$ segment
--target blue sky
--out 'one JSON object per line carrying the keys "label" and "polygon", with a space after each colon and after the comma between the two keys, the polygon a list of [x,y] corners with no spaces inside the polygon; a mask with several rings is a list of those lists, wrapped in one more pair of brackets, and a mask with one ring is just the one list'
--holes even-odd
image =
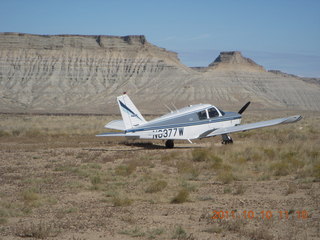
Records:
{"label": "blue sky", "polygon": [[0,0],[0,32],[18,32],[38,34],[65,34],[108,35],[145,35],[148,41],[156,45],[178,53],[182,62],[189,66],[207,66],[217,57],[220,51],[229,51],[234,50],[241,51],[243,55],[252,59],[267,69],[276,69],[301,76],[320,77],[320,0],[216,0],[164,0],[160,1],[152,0],[46,0]]}

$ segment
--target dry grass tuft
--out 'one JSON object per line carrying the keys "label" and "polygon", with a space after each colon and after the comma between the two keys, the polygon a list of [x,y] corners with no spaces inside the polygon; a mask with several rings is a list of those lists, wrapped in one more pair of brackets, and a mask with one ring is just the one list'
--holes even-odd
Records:
{"label": "dry grass tuft", "polygon": [[59,231],[57,230],[59,229],[55,228],[54,224],[48,224],[43,222],[39,222],[41,223],[35,224],[33,223],[25,225],[19,226],[16,231],[16,236],[18,236],[24,238],[25,238],[46,239],[50,237],[55,237],[57,236]]}
{"label": "dry grass tuft", "polygon": [[162,191],[167,186],[167,182],[163,180],[159,180],[157,181],[156,181],[150,184],[148,188],[144,191],[147,193],[153,193]]}
{"label": "dry grass tuft", "polygon": [[181,227],[183,226],[177,226],[174,231],[172,238],[173,239],[177,239],[181,240],[184,239],[188,239],[188,237],[186,231]]}
{"label": "dry grass tuft", "polygon": [[232,194],[237,195],[242,195],[245,193],[246,189],[246,188],[243,184],[239,184],[235,186],[235,192]]}
{"label": "dry grass tuft", "polygon": [[297,190],[297,184],[296,184],[292,182],[288,183],[286,192],[285,193],[286,196],[290,194],[292,194],[296,192]]}
{"label": "dry grass tuft", "polygon": [[128,230],[123,230],[118,233],[126,235],[133,237],[142,237],[146,235],[145,233],[141,231],[138,227],[134,227],[136,228]]}
{"label": "dry grass tuft", "polygon": [[235,180],[235,177],[231,170],[221,170],[223,171],[219,171],[217,178],[217,180],[222,182],[224,184],[228,184]]}
{"label": "dry grass tuft", "polygon": [[212,234],[215,233],[221,233],[223,230],[223,228],[216,223],[212,224],[209,228],[207,228],[204,230],[202,231],[207,232]]}
{"label": "dry grass tuft", "polygon": [[180,190],[176,196],[171,200],[171,203],[176,204],[178,204],[186,202],[188,200],[189,194],[188,190],[185,189],[181,189],[183,190]]}
{"label": "dry grass tuft", "polygon": [[133,202],[133,200],[126,197],[115,196],[114,198],[113,196],[112,202],[114,206],[119,207],[130,206]]}
{"label": "dry grass tuft", "polygon": [[136,168],[136,165],[128,164],[130,165],[120,165],[115,168],[115,174],[117,175],[124,176],[124,177],[128,176],[134,172]]}

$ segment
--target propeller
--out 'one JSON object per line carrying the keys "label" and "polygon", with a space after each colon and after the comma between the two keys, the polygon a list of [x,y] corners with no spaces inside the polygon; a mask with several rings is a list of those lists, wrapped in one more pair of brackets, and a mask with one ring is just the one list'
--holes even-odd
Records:
{"label": "propeller", "polygon": [[246,103],[238,112],[240,114],[242,114],[250,104],[251,102],[250,101]]}

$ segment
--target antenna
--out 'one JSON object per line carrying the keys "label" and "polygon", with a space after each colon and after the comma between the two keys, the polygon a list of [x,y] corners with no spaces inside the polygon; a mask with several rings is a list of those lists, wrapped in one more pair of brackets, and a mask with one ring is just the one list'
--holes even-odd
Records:
{"label": "antenna", "polygon": [[162,104],[171,112],[173,112],[172,109],[170,109],[166,104]]}
{"label": "antenna", "polygon": [[171,104],[174,108],[177,112],[178,110],[172,101]]}

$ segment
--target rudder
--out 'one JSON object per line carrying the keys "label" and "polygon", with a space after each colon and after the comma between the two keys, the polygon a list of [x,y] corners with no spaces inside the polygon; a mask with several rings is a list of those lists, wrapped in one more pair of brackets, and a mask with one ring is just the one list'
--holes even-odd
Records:
{"label": "rudder", "polygon": [[139,111],[136,107],[131,100],[128,95],[124,94],[124,95],[119,96],[118,95],[117,100],[120,110],[123,120],[124,124],[126,129],[130,129],[134,127],[138,126],[144,123],[146,123],[146,121]]}

